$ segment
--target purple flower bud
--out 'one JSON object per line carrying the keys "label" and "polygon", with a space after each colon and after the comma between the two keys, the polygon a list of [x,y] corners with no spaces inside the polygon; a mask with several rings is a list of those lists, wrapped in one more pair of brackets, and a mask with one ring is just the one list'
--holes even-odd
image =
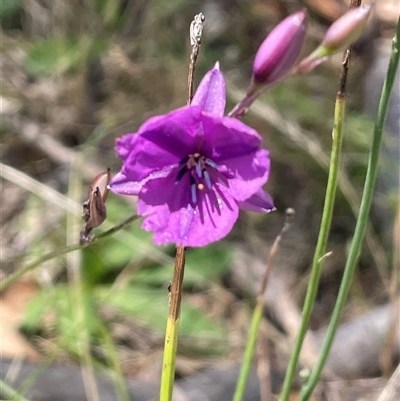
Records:
{"label": "purple flower bud", "polygon": [[255,57],[253,68],[253,78],[256,83],[269,84],[277,80],[287,73],[293,65],[299,54],[305,37],[307,22],[307,15],[305,9],[289,16],[275,27],[260,46]]}
{"label": "purple flower bud", "polygon": [[359,38],[365,27],[373,4],[368,4],[351,10],[334,22],[328,30],[323,41],[311,54],[300,62],[296,67],[294,73],[301,74],[306,74],[327,60],[329,56],[331,56],[336,53],[341,49],[346,48]]}
{"label": "purple flower bud", "polygon": [[365,27],[373,4],[367,4],[351,10],[334,22],[328,30],[322,43],[322,46],[326,48],[327,53],[331,54],[335,53],[339,50],[347,47],[359,38]]}

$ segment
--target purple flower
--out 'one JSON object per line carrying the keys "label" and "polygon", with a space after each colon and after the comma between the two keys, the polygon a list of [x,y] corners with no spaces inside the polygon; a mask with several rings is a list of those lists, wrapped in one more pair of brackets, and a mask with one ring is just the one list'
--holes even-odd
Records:
{"label": "purple flower", "polygon": [[256,83],[269,84],[280,79],[290,70],[300,53],[305,36],[307,24],[307,15],[305,10],[294,13],[281,22],[273,29],[260,46],[255,57],[253,68],[253,78]]}
{"label": "purple flower", "polygon": [[111,181],[110,187],[113,192],[138,196],[138,214],[146,217],[143,223],[143,229],[155,232],[154,241],[158,244],[175,243],[185,246],[203,246],[222,238],[229,233],[238,217],[239,208],[262,212],[268,212],[274,209],[271,197],[260,188],[268,180],[270,161],[267,150],[260,149],[261,137],[257,132],[237,119],[223,116],[225,105],[225,82],[217,64],[202,80],[191,104],[173,111],[168,114],[151,118],[141,126],[136,134],[128,134],[117,140],[116,149],[119,156],[124,161],[122,169]]}

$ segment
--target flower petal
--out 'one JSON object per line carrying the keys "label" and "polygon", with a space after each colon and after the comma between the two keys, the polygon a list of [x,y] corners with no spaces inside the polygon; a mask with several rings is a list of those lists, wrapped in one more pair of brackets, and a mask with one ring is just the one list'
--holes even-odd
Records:
{"label": "flower petal", "polygon": [[134,134],[130,133],[132,134],[127,134],[119,138],[117,138],[115,148],[118,155],[121,159],[125,160],[129,155],[130,151],[134,148],[136,140],[137,140],[138,136],[137,134]]}
{"label": "flower petal", "polygon": [[338,50],[348,46],[359,38],[366,27],[373,4],[366,4],[352,9],[334,22],[328,30],[323,41],[322,45],[328,48],[328,54],[335,54]]}
{"label": "flower petal", "polygon": [[139,195],[140,192],[145,184],[150,181],[155,180],[162,178],[167,177],[176,166],[170,166],[163,169],[164,170],[157,171],[149,175],[141,181],[133,181],[123,173],[124,169],[113,177],[109,185],[110,190],[116,193],[127,195]]}
{"label": "flower petal", "polygon": [[154,241],[159,244],[165,244],[171,242],[185,246],[203,246],[222,238],[229,233],[238,217],[239,206],[251,210],[266,212],[274,208],[271,198],[260,189],[268,178],[270,163],[268,151],[260,149],[261,137],[257,132],[240,121],[223,115],[225,104],[225,82],[218,66],[206,74],[190,106],[183,107],[163,116],[153,117],[141,126],[136,134],[126,135],[117,141],[117,151],[124,164],[120,172],[111,180],[110,189],[118,193],[138,196],[137,213],[145,217],[142,228],[154,232]]}
{"label": "flower petal", "polygon": [[232,118],[217,119],[206,116],[202,116],[204,130],[205,134],[204,136],[203,151],[206,156],[220,166],[220,171],[226,172],[230,189],[233,197],[238,201],[242,201],[247,199],[251,196],[265,184],[268,178],[270,166],[270,159],[266,150],[259,150],[261,142],[261,137],[257,132],[240,121]]}
{"label": "flower petal", "polygon": [[275,210],[272,198],[268,193],[262,190],[258,190],[254,195],[244,201],[238,202],[240,209],[261,213],[267,213],[271,211]]}
{"label": "flower petal", "polygon": [[123,139],[123,142],[119,145],[119,154],[127,154],[125,149],[129,139],[132,141],[129,144],[132,144],[128,156],[125,157],[124,169],[123,173],[133,181],[140,181],[149,175],[159,170],[163,169],[169,166],[178,164],[183,158],[194,152],[196,147],[196,138],[199,129],[201,109],[199,107],[186,107],[177,110],[164,116],[152,118],[140,127],[136,140],[133,140],[129,138]]}
{"label": "flower petal", "polygon": [[118,172],[112,179],[109,185],[111,191],[115,193],[126,195],[138,195],[141,189],[142,185],[140,182],[136,182],[132,181],[128,178],[121,172]]}
{"label": "flower petal", "polygon": [[219,64],[218,61],[213,69],[212,69],[205,75],[200,83],[191,103],[192,106],[200,106],[203,111],[214,116],[221,117],[224,115],[226,100],[226,90],[224,78],[219,68]]}
{"label": "flower petal", "polygon": [[[143,186],[139,196],[146,205],[155,206],[164,205],[164,204],[169,206],[170,210],[175,211],[187,206],[191,202],[190,181],[189,183],[190,178],[189,174],[186,174],[177,182],[178,168],[171,168],[168,175],[161,176],[147,181]],[[139,209],[138,210],[138,214],[147,214]]]}
{"label": "flower petal", "polygon": [[270,84],[279,79],[289,71],[300,53],[305,36],[307,24],[307,15],[304,9],[289,16],[275,27],[260,46],[255,57],[253,68],[253,77],[256,82],[266,84]]}
{"label": "flower petal", "polygon": [[239,201],[243,201],[249,198],[255,193],[267,182],[269,174],[270,166],[269,154],[267,150],[262,149],[250,155],[248,155],[225,161],[225,165],[234,176],[234,178],[228,179],[229,187],[234,198]]}
{"label": "flower petal", "polygon": [[147,216],[142,225],[145,230],[155,232],[154,238],[154,242],[160,245],[170,243],[174,243],[186,246],[197,247],[204,246],[221,239],[229,233],[238,217],[238,206],[227,188],[220,186],[217,192],[210,191],[207,195],[205,195],[195,208],[189,204],[179,209],[171,209],[169,204],[157,205],[153,206],[145,203],[142,196],[139,198],[138,207],[138,214]]}
{"label": "flower petal", "polygon": [[261,136],[253,129],[236,119],[228,117],[218,119],[203,115],[202,120],[204,135],[202,150],[204,154],[218,164],[223,164],[227,160],[253,153],[259,149],[261,142]]}

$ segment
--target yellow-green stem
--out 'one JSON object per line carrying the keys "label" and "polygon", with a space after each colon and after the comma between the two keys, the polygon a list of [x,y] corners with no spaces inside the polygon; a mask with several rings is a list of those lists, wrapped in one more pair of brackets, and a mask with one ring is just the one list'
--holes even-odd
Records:
{"label": "yellow-green stem", "polygon": [[175,372],[175,363],[178,339],[179,327],[179,319],[175,320],[170,316],[168,316],[166,330],[164,348],[164,352],[162,373],[161,386],[160,397],[160,401],[168,401],[172,399],[172,395],[174,382]]}
{"label": "yellow-green stem", "polygon": [[112,235],[125,227],[132,222],[140,218],[141,217],[135,214],[125,220],[121,223],[115,226],[99,235],[94,238],[92,242],[89,242],[82,245],[78,243],[69,245],[59,248],[44,255],[39,258],[33,262],[18,270],[12,273],[5,279],[0,282],[0,294],[21,277],[28,272],[34,269],[39,266],[43,263],[47,261],[69,253],[79,249],[82,249],[93,245],[99,241],[104,239]]}
{"label": "yellow-green stem", "polygon": [[321,272],[323,265],[323,261],[330,228],[338,179],[340,156],[342,144],[342,129],[345,111],[345,100],[342,94],[338,93],[335,104],[334,127],[332,133],[333,139],[328,180],[324,206],[319,235],[313,261],[305,300],[302,315],[299,332],[291,355],[279,401],[287,401],[289,397],[292,383],[298,362],[301,350],[308,328],[311,315],[317,292]]}
{"label": "yellow-green stem", "polygon": [[118,401],[132,401],[122,369],[120,359],[111,334],[105,324],[101,324],[100,327],[101,336],[102,338],[104,347],[106,351],[106,356],[110,366],[114,383],[114,385],[118,399]]}
{"label": "yellow-green stem", "polygon": [[[185,246],[177,245],[175,261],[174,274],[170,287],[169,311],[167,323],[164,347],[164,352],[160,390],[160,401],[170,401],[172,397],[175,374],[175,364],[177,348],[181,302],[183,287],[183,282],[185,263]],[[194,76],[196,63],[200,48],[204,17],[201,13],[194,17],[190,30],[192,49],[190,59],[188,79],[188,97],[187,104],[190,105],[194,92]]]}
{"label": "yellow-green stem", "polygon": [[172,397],[175,374],[175,364],[178,338],[181,303],[185,262],[185,248],[181,246],[177,246],[173,280],[172,281],[170,291],[170,304],[165,337],[163,362],[160,392],[160,401],[171,401]]}
{"label": "yellow-green stem", "polygon": [[270,250],[267,261],[260,288],[258,293],[256,306],[253,312],[246,348],[242,363],[241,369],[235,391],[233,401],[241,401],[244,395],[251,367],[261,321],[263,314],[263,309],[265,302],[264,295],[267,288],[268,282],[273,266],[273,262],[283,235],[286,232],[295,213],[293,209],[290,208],[286,210],[286,217],[284,225],[275,240]]}
{"label": "yellow-green stem", "polygon": [[264,300],[264,296],[258,296],[256,306],[254,310],[251,323],[247,342],[240,373],[235,392],[234,396],[233,401],[241,401],[245,393],[248,378],[252,364],[253,357],[257,340],[258,331],[263,314]]}
{"label": "yellow-green stem", "polygon": [[[67,268],[71,306],[75,312],[73,315],[76,337],[75,336],[76,346],[81,358],[81,369],[86,398],[90,401],[99,401],[100,399],[94,372],[92,356],[90,350],[90,334],[86,323],[87,321],[86,299],[83,279],[81,269],[82,268],[81,251],[77,250],[66,255]],[[81,157],[77,157],[71,167],[68,195],[70,199],[78,200],[82,192],[81,179],[80,174],[82,162]],[[66,223],[66,237],[67,243],[71,243],[78,235],[77,228],[81,224],[76,215],[72,213],[68,213]]]}
{"label": "yellow-green stem", "polygon": [[399,64],[400,18],[398,19],[397,32],[393,41],[393,46],[392,55],[389,64],[387,76],[383,87],[378,110],[378,114],[374,130],[362,199],[353,239],[350,248],[341,284],[333,313],[329,324],[324,342],[321,348],[320,355],[315,368],[312,373],[307,383],[303,388],[300,395],[299,401],[305,401],[309,399],[320,378],[323,367],[324,367],[330,351],[345,302],[352,283],[355,269],[358,261],[365,232],[369,217],[370,208],[378,169],[380,148],[382,137],[383,127],[391,93],[394,83]]}
{"label": "yellow-green stem", "polygon": [[4,381],[0,379],[0,396],[5,397],[8,399],[15,401],[29,401]]}

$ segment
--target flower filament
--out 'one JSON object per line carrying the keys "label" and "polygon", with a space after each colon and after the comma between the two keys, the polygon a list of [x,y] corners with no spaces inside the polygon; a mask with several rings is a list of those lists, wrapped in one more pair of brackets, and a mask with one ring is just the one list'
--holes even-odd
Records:
{"label": "flower filament", "polygon": [[182,159],[179,163],[179,169],[175,183],[177,184],[185,175],[186,173],[190,173],[190,183],[191,199],[193,204],[197,204],[197,190],[202,191],[206,188],[209,190],[211,190],[213,186],[213,181],[210,175],[210,169],[218,171],[218,165],[213,161],[197,152]]}

